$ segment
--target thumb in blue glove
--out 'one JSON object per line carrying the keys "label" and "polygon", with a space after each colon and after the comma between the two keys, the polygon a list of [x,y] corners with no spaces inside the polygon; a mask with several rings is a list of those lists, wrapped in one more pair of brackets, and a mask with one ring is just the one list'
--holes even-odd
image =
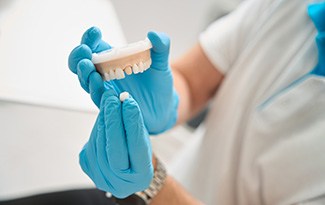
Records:
{"label": "thumb in blue glove", "polygon": [[146,189],[149,185],[153,177],[152,155],[150,142],[147,130],[145,128],[141,112],[137,103],[131,96],[121,103],[113,90],[109,90],[104,93],[101,101],[100,112],[97,119],[89,140],[80,153],[80,164],[83,170],[92,180],[99,189],[110,193],[119,198],[124,198],[136,192]]}

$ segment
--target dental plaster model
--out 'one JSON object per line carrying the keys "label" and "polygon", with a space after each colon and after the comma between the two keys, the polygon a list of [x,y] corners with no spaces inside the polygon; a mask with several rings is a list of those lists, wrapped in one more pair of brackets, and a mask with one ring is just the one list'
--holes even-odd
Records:
{"label": "dental plaster model", "polygon": [[136,74],[141,73],[147,70],[151,66],[150,48],[152,48],[152,45],[149,39],[145,39],[145,40],[134,43],[129,44],[123,47],[118,47],[99,53],[94,53],[92,56],[92,61],[95,65],[98,72],[102,75],[103,79],[107,81],[117,79],[121,79],[125,78],[125,73],[130,76],[132,73]]}

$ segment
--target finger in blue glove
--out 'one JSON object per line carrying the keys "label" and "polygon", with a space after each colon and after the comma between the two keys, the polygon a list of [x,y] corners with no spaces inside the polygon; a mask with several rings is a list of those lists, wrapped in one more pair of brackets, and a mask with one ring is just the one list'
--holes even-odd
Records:
{"label": "finger in blue glove", "polygon": [[85,32],[82,37],[81,44],[74,49],[69,55],[68,64],[70,69],[73,73],[77,74],[81,86],[86,92],[90,94],[91,98],[98,108],[99,107],[101,100],[102,95],[105,90],[104,83],[101,76],[96,70],[92,62],[91,61],[93,52],[100,52],[111,48],[112,47],[101,39],[101,33],[99,29],[95,27],[92,27]]}

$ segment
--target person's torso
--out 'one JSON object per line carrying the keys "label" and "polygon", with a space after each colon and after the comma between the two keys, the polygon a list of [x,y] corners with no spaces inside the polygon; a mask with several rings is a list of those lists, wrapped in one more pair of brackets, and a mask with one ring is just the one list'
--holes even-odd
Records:
{"label": "person's torso", "polygon": [[[313,143],[320,139],[319,127],[314,127],[310,123],[315,121],[324,123],[324,117],[315,116],[321,110],[314,110],[306,117],[307,110],[314,105],[311,101],[325,85],[324,79],[316,76],[316,80],[305,79],[295,82],[311,70],[317,64],[317,51],[315,41],[316,31],[307,14],[308,1],[277,1],[271,1],[270,8],[261,16],[256,18],[265,18],[260,25],[253,27],[254,37],[233,64],[215,98],[206,125],[206,131],[202,140],[196,147],[189,150],[193,159],[181,166],[186,170],[178,172],[178,177],[194,195],[208,204],[223,204],[227,205],[238,204],[242,205],[294,203],[317,194],[318,191],[306,194],[302,184],[294,183],[295,178],[290,179],[290,172],[295,173],[295,169],[299,169],[299,174],[308,172],[308,164],[300,168],[295,163],[299,159],[293,159],[291,164],[292,153],[288,159],[279,160],[287,149],[297,152],[301,151],[294,145],[304,142],[306,135],[314,135]],[[293,133],[299,126],[303,129],[297,133]],[[303,93],[313,90],[310,96]],[[285,163],[289,162],[288,167],[282,167]],[[298,186],[295,194],[293,186]],[[304,130],[310,131],[302,136]],[[282,175],[283,169],[287,169],[286,173]],[[324,94],[319,98],[324,100]],[[284,146],[287,142],[291,146]],[[318,144],[324,148],[325,144]],[[303,151],[309,148],[304,146]],[[316,89],[310,88],[316,85]],[[288,178],[288,183],[284,182]],[[289,137],[292,141],[288,142]]]}

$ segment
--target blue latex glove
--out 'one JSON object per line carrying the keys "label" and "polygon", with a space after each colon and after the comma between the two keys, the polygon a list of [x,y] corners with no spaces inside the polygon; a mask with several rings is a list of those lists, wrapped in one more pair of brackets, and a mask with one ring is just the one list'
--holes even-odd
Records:
{"label": "blue latex glove", "polygon": [[151,68],[143,73],[128,75],[122,80],[115,80],[104,83],[101,77],[90,60],[93,52],[98,52],[112,48],[101,39],[101,33],[98,28],[92,27],[85,32],[82,38],[81,45],[75,48],[71,53],[69,57],[69,67],[71,71],[77,74],[81,85],[90,95],[95,104],[98,106],[101,100],[101,96],[104,91],[109,88],[113,88],[118,93],[125,91],[129,92],[139,104],[143,115],[145,124],[150,134],[158,134],[172,127],[176,122],[177,118],[178,96],[173,86],[173,80],[168,58],[169,58],[170,39],[163,33],[149,32],[148,36],[153,46],[151,53],[152,63]]}
{"label": "blue latex glove", "polygon": [[89,176],[99,189],[110,193],[119,198],[124,198],[136,192],[145,190],[149,185],[153,177],[152,152],[149,137],[143,121],[142,115],[138,105],[134,99],[130,97],[121,103],[113,90],[108,90],[103,95],[101,101],[100,112],[97,119],[89,140],[80,153],[80,164],[84,172]]}
{"label": "blue latex glove", "polygon": [[318,32],[318,34],[316,37],[316,42],[318,50],[318,63],[311,73],[314,74],[318,75],[325,76],[325,18],[324,20],[325,12],[325,2],[317,2],[319,3],[315,3],[308,6],[308,13],[314,24]]}

